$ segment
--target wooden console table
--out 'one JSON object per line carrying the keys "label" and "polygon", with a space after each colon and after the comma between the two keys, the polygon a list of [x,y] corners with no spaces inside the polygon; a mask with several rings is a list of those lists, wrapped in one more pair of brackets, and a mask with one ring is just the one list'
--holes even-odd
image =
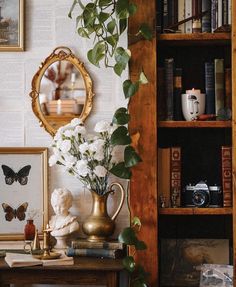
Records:
{"label": "wooden console table", "polygon": [[75,259],[75,264],[71,266],[47,266],[45,267],[41,266],[25,267],[11,268],[5,263],[4,259],[0,259],[0,286],[10,286],[10,284],[17,284],[21,285],[32,284],[47,284],[89,285],[105,285],[108,287],[119,287],[119,272],[124,269],[121,259],[105,259],[80,257]]}

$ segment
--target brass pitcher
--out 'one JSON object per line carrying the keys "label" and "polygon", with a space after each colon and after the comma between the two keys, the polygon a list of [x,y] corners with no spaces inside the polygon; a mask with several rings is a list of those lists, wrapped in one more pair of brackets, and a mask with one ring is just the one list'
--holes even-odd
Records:
{"label": "brass pitcher", "polygon": [[[124,202],[125,194],[124,190],[121,184],[117,183],[112,183],[109,187],[109,191],[103,195],[99,195],[95,192],[91,190],[91,193],[93,201],[92,210],[90,215],[85,221],[82,226],[83,232],[88,236],[87,240],[92,242],[105,241],[108,237],[112,235],[115,229],[115,220],[121,209]],[[114,186],[118,186],[121,193],[121,197],[119,205],[114,215],[110,217],[107,212],[107,200],[109,195],[113,192],[112,187]]]}

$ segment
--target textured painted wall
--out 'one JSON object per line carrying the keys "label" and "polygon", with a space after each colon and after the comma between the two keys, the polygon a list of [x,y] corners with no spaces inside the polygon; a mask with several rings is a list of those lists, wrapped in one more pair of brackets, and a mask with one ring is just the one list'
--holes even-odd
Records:
{"label": "textured painted wall", "polygon": [[[53,50],[56,46],[68,46],[84,63],[94,82],[94,89],[95,93],[93,110],[91,115],[85,123],[91,130],[96,122],[102,119],[111,120],[113,113],[117,108],[126,104],[124,98],[121,87],[122,79],[115,75],[110,71],[103,68],[99,69],[87,62],[86,55],[91,44],[87,41],[78,37],[76,33],[75,22],[66,16],[73,1],[63,0],[51,1],[53,0],[26,0],[25,19],[26,28],[25,31],[25,52],[0,52],[0,135],[1,139],[0,146],[5,147],[21,147],[40,146],[49,147],[52,139],[50,135],[40,126],[38,120],[33,113],[31,109],[31,99],[29,96],[31,89],[31,81],[40,64]],[[61,167],[57,166],[49,169],[49,189],[50,193],[57,187],[65,187],[71,190],[74,196],[74,203],[72,209],[72,213],[77,214],[80,224],[89,213],[91,205],[90,196],[84,189],[78,180],[64,173]],[[123,227],[129,224],[129,218],[127,209],[125,205],[117,219],[117,229],[115,235]],[[117,205],[117,195],[109,199],[109,210],[112,214]],[[121,41],[126,44],[126,37]],[[50,207],[50,215],[53,213]]]}

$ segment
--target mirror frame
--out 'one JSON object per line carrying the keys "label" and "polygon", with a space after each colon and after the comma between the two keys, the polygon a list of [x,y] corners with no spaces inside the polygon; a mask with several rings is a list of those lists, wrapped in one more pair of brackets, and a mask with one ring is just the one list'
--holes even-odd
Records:
{"label": "mirror frame", "polygon": [[[30,97],[32,98],[32,109],[37,118],[39,119],[40,125],[44,127],[47,132],[53,136],[56,134],[57,130],[60,126],[64,125],[66,123],[60,124],[64,121],[61,120],[53,126],[48,122],[45,116],[42,112],[39,101],[40,87],[41,81],[44,74],[48,67],[55,62],[65,60],[71,63],[78,69],[81,74],[84,81],[86,96],[85,103],[82,112],[78,117],[83,123],[90,113],[92,108],[92,103],[94,95],[93,90],[93,85],[92,80],[90,76],[84,66],[84,63],[79,60],[72,52],[69,48],[64,46],[61,46],[54,49],[52,53],[44,60],[39,67],[39,69],[33,77],[32,82],[32,89],[30,93]],[[58,116],[59,120],[63,116]]]}

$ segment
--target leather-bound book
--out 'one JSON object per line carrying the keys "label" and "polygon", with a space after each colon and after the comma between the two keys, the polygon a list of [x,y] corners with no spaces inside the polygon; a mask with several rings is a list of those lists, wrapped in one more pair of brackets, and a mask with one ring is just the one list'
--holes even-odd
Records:
{"label": "leather-bound book", "polygon": [[205,65],[205,84],[206,102],[206,114],[215,114],[215,88],[214,69],[214,63],[212,62],[206,62]]}
{"label": "leather-bound book", "polygon": [[173,100],[174,106],[174,120],[179,121],[183,120],[182,109],[181,103],[182,85],[182,68],[175,68],[174,73],[174,96]]}
{"label": "leather-bound book", "polygon": [[232,147],[228,146],[222,146],[221,150],[222,164],[222,179],[223,199],[223,206],[226,207],[231,207],[232,205]]}
{"label": "leather-bound book", "polygon": [[224,108],[224,59],[216,59],[214,60],[215,66],[214,65],[215,79],[215,110],[217,116],[218,114],[220,109]]}
{"label": "leather-bound book", "polygon": [[165,84],[166,103],[167,111],[166,120],[170,120],[170,121],[174,119],[173,110],[173,84],[174,74],[173,76],[174,68],[174,60],[173,58],[169,58],[164,60],[164,66],[165,72],[164,70]]}
{"label": "leather-bound book", "polygon": [[178,195],[176,198],[176,206],[174,207],[180,207],[181,205],[181,148],[179,147],[171,147],[170,150],[170,193],[172,204],[172,208],[173,206],[173,199],[174,193],[177,193]]}

